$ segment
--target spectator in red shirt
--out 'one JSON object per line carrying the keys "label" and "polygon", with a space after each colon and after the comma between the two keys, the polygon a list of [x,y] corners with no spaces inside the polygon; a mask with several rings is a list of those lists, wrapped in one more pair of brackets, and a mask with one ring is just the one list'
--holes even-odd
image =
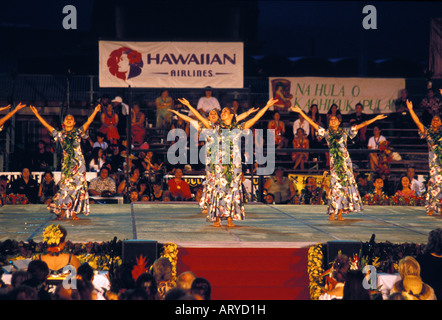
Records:
{"label": "spectator in red shirt", "polygon": [[172,179],[168,181],[168,185],[172,200],[176,201],[189,200],[191,197],[191,193],[189,185],[185,181],[181,179],[182,175],[182,170],[178,168],[174,171],[175,175],[176,176]]}

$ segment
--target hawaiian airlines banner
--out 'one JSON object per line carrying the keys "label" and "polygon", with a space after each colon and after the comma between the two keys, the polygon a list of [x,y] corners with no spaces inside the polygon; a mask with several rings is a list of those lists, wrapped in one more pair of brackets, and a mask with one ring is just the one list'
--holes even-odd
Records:
{"label": "hawaiian airlines banner", "polygon": [[355,106],[358,102],[362,104],[364,113],[390,113],[395,111],[394,101],[399,97],[400,90],[405,89],[405,79],[401,78],[336,78],[302,77],[293,78],[269,78],[269,96],[279,99],[278,103],[274,105],[274,110],[287,110],[294,105],[299,105],[304,111],[308,111],[311,104],[317,104],[320,113],[327,113],[332,104],[336,104],[342,114],[346,114],[354,112]]}
{"label": "hawaiian airlines banner", "polygon": [[133,42],[111,41],[99,41],[99,87],[128,87],[169,88],[203,88],[209,86],[213,88],[243,88],[243,43],[239,42]]}

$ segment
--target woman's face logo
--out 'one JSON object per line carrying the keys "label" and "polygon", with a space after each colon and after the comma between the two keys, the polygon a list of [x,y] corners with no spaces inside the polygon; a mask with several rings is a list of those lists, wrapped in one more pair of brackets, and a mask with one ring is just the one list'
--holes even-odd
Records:
{"label": "woman's face logo", "polygon": [[135,77],[141,74],[143,63],[141,53],[138,52],[126,47],[122,47],[111,52],[108,59],[107,64],[109,68],[109,72],[113,75],[120,79],[125,80]]}

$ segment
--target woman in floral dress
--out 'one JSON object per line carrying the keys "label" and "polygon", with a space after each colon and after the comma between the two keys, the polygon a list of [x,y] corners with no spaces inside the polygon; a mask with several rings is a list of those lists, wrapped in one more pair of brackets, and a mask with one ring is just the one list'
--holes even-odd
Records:
{"label": "woman in floral dress", "polygon": [[[250,129],[277,100],[273,99],[269,100],[264,108],[261,109],[254,117],[247,121],[239,124],[234,113],[230,108],[224,108],[221,113],[220,120],[217,124],[213,124],[205,118],[184,99],[178,99],[182,104],[187,106],[202,124],[205,128],[213,130],[217,133],[213,146],[209,152],[214,152],[209,159],[211,170],[212,175],[210,178],[213,183],[210,183],[211,189],[206,192],[205,200],[208,205],[208,219],[213,222],[216,227],[221,226],[221,220],[227,220],[227,227],[234,227],[233,220],[237,221],[245,219],[245,212],[242,194],[242,179],[241,154],[239,149],[242,130]],[[229,146],[228,150],[223,150],[223,146]],[[247,112],[254,112],[253,109]]]}
{"label": "woman in floral dress", "polygon": [[298,113],[307,120],[312,127],[318,132],[318,136],[325,138],[329,147],[330,155],[330,196],[328,210],[330,220],[335,220],[335,214],[338,220],[344,220],[341,213],[347,213],[355,211],[362,211],[362,202],[353,173],[352,162],[347,149],[347,140],[350,136],[352,140],[357,134],[358,130],[378,120],[386,118],[386,115],[379,115],[358,125],[354,125],[348,129],[344,129],[340,127],[341,121],[335,116],[331,116],[329,122],[329,129],[324,129],[318,125],[303,112],[299,106],[295,106],[290,109]]}
{"label": "woman in floral dress", "polygon": [[429,149],[429,162],[430,176],[428,182],[428,189],[425,200],[425,204],[427,215],[433,215],[433,213],[437,213],[442,214],[442,141],[441,118],[437,115],[433,117],[429,128],[425,127],[414,112],[412,103],[408,99],[406,103],[412,118],[418,127],[419,133],[422,139],[426,139]]}
{"label": "woman in floral dress", "polygon": [[99,104],[83,126],[79,128],[75,128],[75,118],[71,115],[67,115],[63,122],[63,128],[60,132],[54,128],[43,119],[34,106],[30,107],[37,118],[50,133],[55,140],[59,142],[63,150],[62,168],[61,179],[59,183],[59,189],[48,208],[58,216],[56,220],[60,220],[67,216],[72,216],[72,220],[78,220],[77,214],[82,213],[87,216],[90,213],[87,182],[86,177],[86,163],[81,148],[81,137],[85,135],[88,128],[101,108]]}
{"label": "woman in floral dress", "polygon": [[[218,132],[220,126],[218,113],[216,109],[211,110],[208,115],[207,121],[204,125],[201,121],[197,121],[172,109],[169,110],[184,120],[190,123],[199,131],[203,129],[210,130],[205,132],[205,147],[206,145],[205,169],[206,177],[203,183],[203,192],[199,204],[203,213],[208,214],[214,188],[216,175],[215,168],[215,163],[212,162],[212,150],[214,150],[214,144],[216,141],[215,136]],[[257,108],[253,108],[235,117],[238,122],[246,118],[251,114],[257,111]],[[190,104],[186,99],[178,99],[182,104],[187,106],[192,112],[199,113]],[[210,125],[210,129],[206,127],[206,125]],[[211,220],[209,214],[207,220]]]}

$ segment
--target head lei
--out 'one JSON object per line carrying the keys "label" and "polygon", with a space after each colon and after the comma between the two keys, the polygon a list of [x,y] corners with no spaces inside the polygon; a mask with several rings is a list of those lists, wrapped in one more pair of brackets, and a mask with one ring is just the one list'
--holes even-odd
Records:
{"label": "head lei", "polygon": [[66,236],[66,232],[63,227],[61,227],[58,225],[50,225],[44,230],[43,235],[43,242],[49,246],[50,247],[52,247],[60,245],[60,243],[64,242]]}

